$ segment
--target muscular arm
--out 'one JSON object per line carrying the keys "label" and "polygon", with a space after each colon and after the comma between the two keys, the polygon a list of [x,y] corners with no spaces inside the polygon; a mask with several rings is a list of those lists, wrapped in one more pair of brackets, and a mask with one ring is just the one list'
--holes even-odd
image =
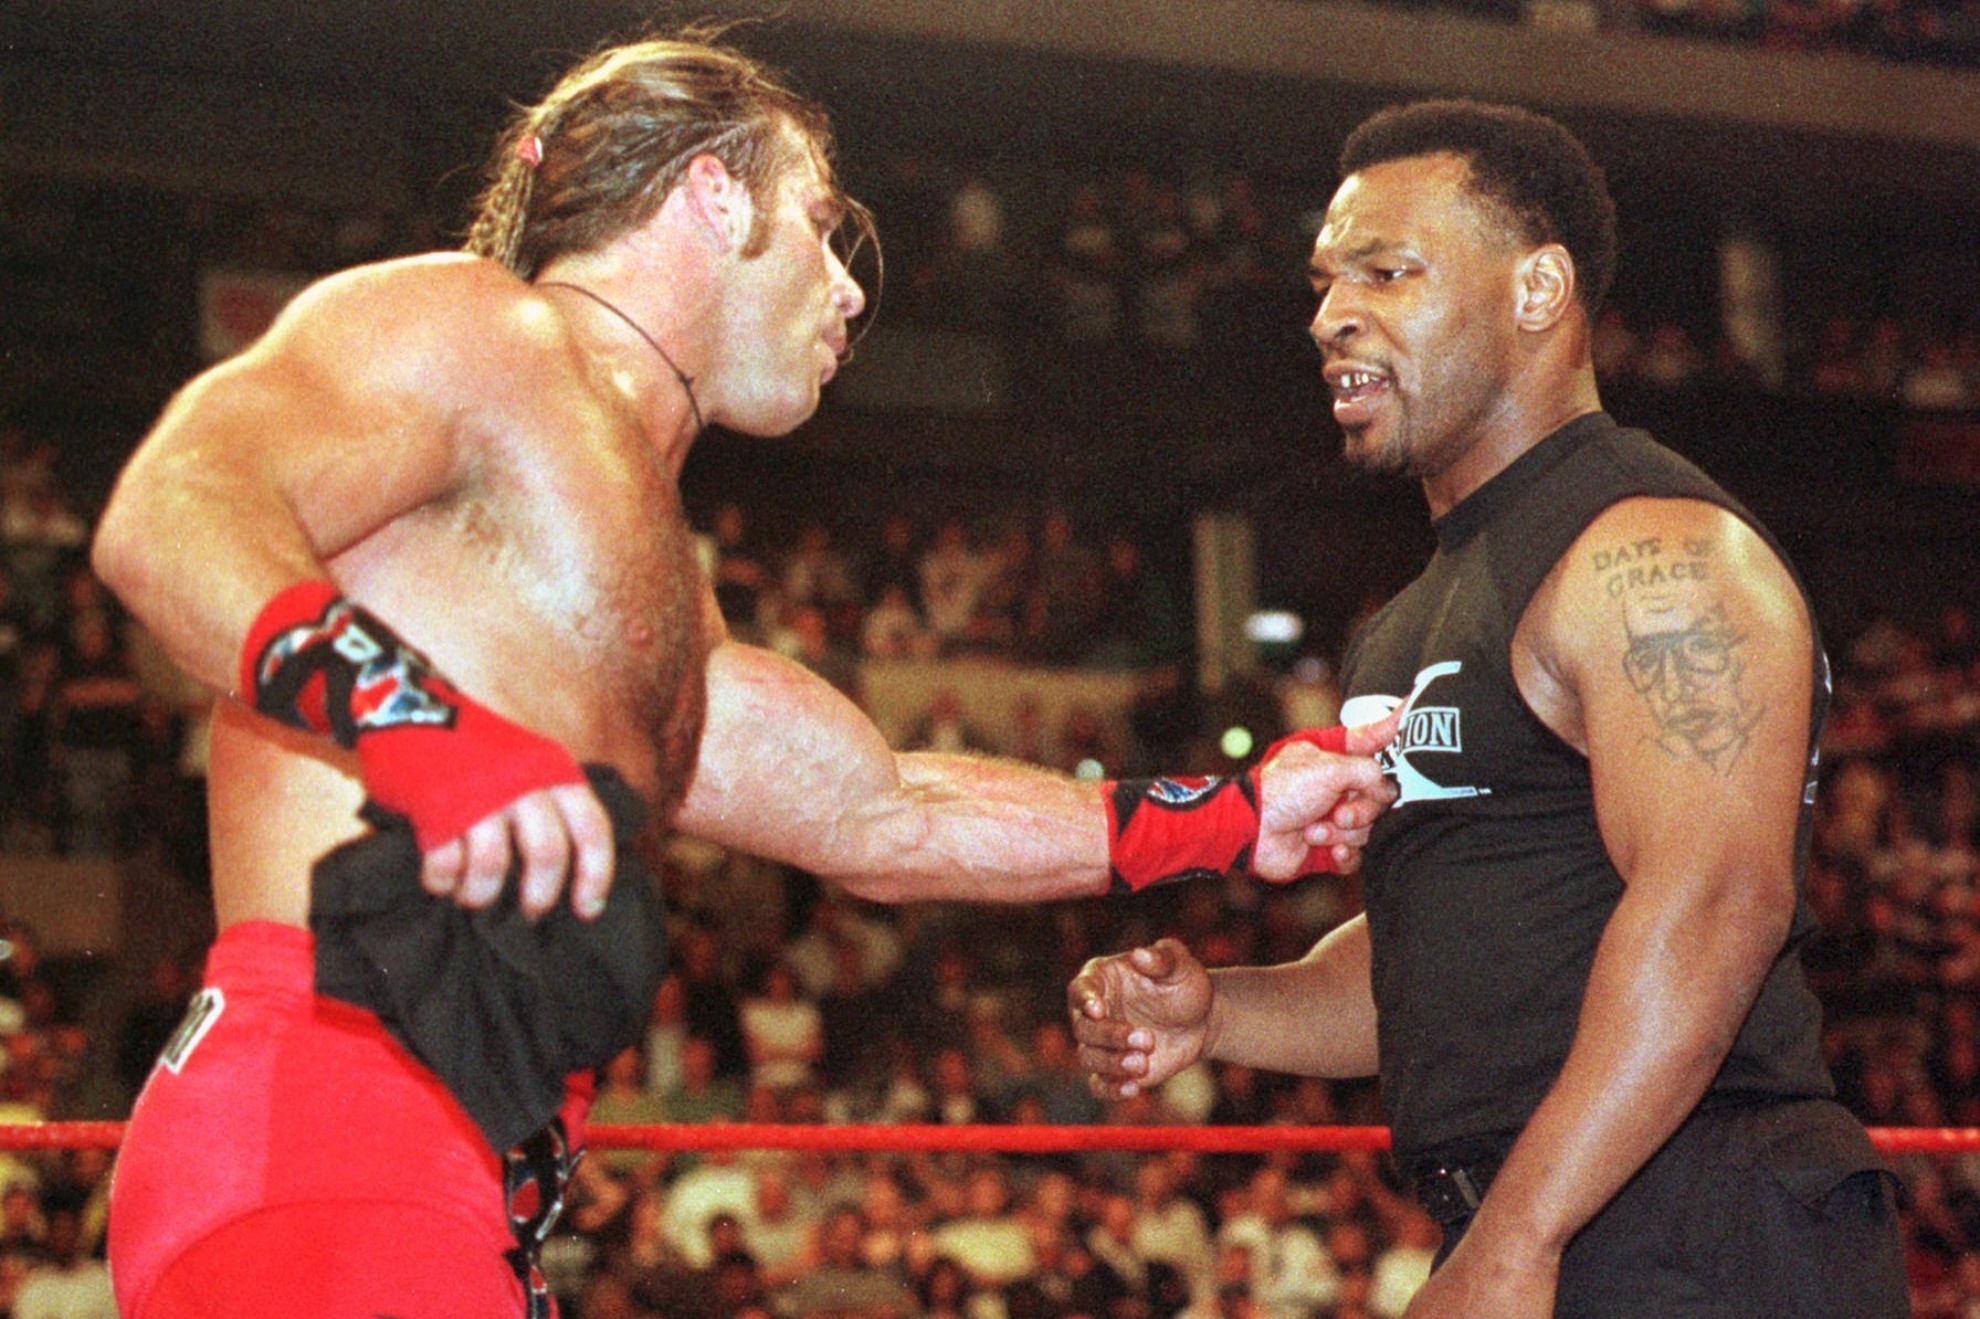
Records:
{"label": "muscular arm", "polygon": [[[573,414],[571,392],[546,385],[541,320],[521,284],[489,263],[444,256],[387,263],[331,277],[301,295],[254,348],[202,375],[175,398],[120,476],[92,547],[93,566],[184,671],[222,693],[235,690],[245,638],[270,599],[297,583],[327,580],[366,603],[349,581],[355,559],[391,559],[395,524],[442,503],[470,484],[487,449],[510,435],[540,436]],[[582,784],[558,783],[524,792],[424,852],[423,876],[429,890],[481,906],[496,898],[513,855],[522,856],[524,909],[540,912],[556,899],[568,872],[580,911],[599,908],[612,871],[612,837],[601,806]],[[436,597],[420,619],[389,619],[415,647],[428,645],[417,624],[445,616],[450,601]],[[401,582],[417,582],[417,564],[401,553],[396,561]]]}
{"label": "muscular arm", "polygon": [[[1105,819],[1096,787],[1012,762],[946,755],[893,753],[875,726],[844,696],[801,666],[766,650],[727,640],[715,648],[708,665],[709,705],[695,777],[675,823],[684,833],[784,861],[845,882],[863,897],[883,901],[914,899],[1050,899],[1094,894],[1108,882]],[[1018,869],[1028,877],[1024,895],[1013,894],[1004,875]]]}
{"label": "muscular arm", "polygon": [[221,692],[233,689],[243,640],[258,612],[277,591],[301,579],[327,577],[330,560],[392,519],[446,492],[462,474],[447,373],[422,367],[418,334],[380,335],[381,326],[422,326],[416,305],[389,315],[382,301],[405,292],[407,281],[367,273],[306,291],[254,348],[200,376],[174,399],[124,470],[99,526],[92,552],[96,570],[184,670]]}
{"label": "muscular arm", "polygon": [[[1109,882],[1108,829],[1099,785],[1011,761],[972,756],[892,752],[875,726],[850,701],[801,666],[762,649],[724,640],[710,657],[708,711],[695,778],[675,823],[688,834],[804,867],[873,900],[1040,901],[1100,894]],[[1360,840],[1388,795],[1372,760],[1330,758],[1303,747],[1284,755],[1304,768],[1275,771],[1265,787],[1268,822],[1283,812],[1298,830],[1317,820],[1308,841]],[[1356,848],[1342,842],[1342,855],[1351,859]]]}
{"label": "muscular arm", "polygon": [[1376,1023],[1366,916],[1357,916],[1329,932],[1299,961],[1275,966],[1222,968],[1209,972],[1214,989],[1206,1052],[1207,1057],[1252,1068],[1316,1077],[1349,1078],[1373,1075],[1377,1068]]}
{"label": "muscular arm", "polygon": [[1569,1238],[1610,1200],[1693,1109],[1721,1065],[1786,938],[1794,905],[1793,848],[1807,764],[1813,640],[1802,601],[1782,564],[1751,530],[1722,510],[1690,501],[1632,499],[1606,512],[1578,541],[1530,607],[1514,647],[1522,690],[1542,717],[1590,757],[1600,833],[1627,887],[1598,947],[1574,1044],[1561,1075],[1525,1130],[1493,1185],[1452,1270],[1421,1313],[1501,1314],[1481,1293],[1440,1310],[1443,1296],[1484,1277],[1549,1276]]}

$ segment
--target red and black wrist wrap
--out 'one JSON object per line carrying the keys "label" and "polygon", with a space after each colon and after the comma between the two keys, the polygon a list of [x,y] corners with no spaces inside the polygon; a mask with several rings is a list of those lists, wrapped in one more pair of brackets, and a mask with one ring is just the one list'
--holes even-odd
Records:
{"label": "red and black wrist wrap", "polygon": [[1288,746],[1298,743],[1309,744],[1324,752],[1339,755],[1347,754],[1347,728],[1341,724],[1322,728],[1301,729],[1281,738],[1270,745],[1251,772],[1255,775],[1258,768],[1269,762]]}
{"label": "red and black wrist wrap", "polygon": [[458,715],[457,693],[434,673],[431,663],[375,617],[343,597],[329,581],[305,581],[278,594],[259,615],[243,649],[242,695],[261,713],[293,727],[327,736],[346,748],[355,747],[361,734],[400,726],[453,727]]}
{"label": "red and black wrist wrap", "polygon": [[258,617],[244,645],[241,690],[257,711],[289,725],[328,737],[357,752],[366,789],[372,800],[409,818],[422,851],[463,834],[472,825],[529,792],[559,784],[584,782],[583,771],[567,748],[508,720],[457,690],[415,649],[326,581],[306,581],[277,594]]}
{"label": "red and black wrist wrap", "polygon": [[[1248,868],[1259,827],[1259,768],[1292,743],[1305,742],[1338,755],[1346,752],[1345,728],[1299,731],[1272,744],[1256,766],[1235,777],[1162,778],[1111,782],[1105,785],[1112,893],[1135,892],[1150,886],[1204,877],[1217,877]],[[1330,868],[1323,854],[1322,869]]]}
{"label": "red and black wrist wrap", "polygon": [[1153,885],[1226,874],[1247,864],[1258,826],[1257,788],[1251,774],[1234,777],[1184,778],[1120,781],[1106,784],[1112,892],[1134,892]]}

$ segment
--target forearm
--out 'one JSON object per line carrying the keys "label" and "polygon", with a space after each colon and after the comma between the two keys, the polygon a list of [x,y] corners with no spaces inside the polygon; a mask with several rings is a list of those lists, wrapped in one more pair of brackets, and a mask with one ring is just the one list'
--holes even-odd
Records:
{"label": "forearm", "polygon": [[904,801],[901,825],[866,866],[868,887],[878,885],[900,900],[923,894],[976,901],[1038,901],[1091,896],[1104,892],[1110,880],[1108,834],[1101,785],[1015,761],[963,755],[908,753],[895,758]]}
{"label": "forearm", "polygon": [[1225,968],[1209,972],[1214,990],[1204,1048],[1205,1057],[1248,1067],[1305,1076],[1343,1078],[1373,1075],[1377,1066],[1376,1028],[1365,917],[1357,917],[1329,933],[1301,960],[1276,966]]}
{"label": "forearm", "polygon": [[1525,1129],[1494,1182],[1476,1225],[1502,1250],[1555,1254],[1615,1196],[1691,1113],[1723,1063],[1782,944],[1787,918],[1778,906],[1726,894],[1673,914],[1634,910],[1626,899],[1603,938],[1590,979],[1575,1042],[1560,1077]]}
{"label": "forearm", "polygon": [[1095,895],[1108,883],[1107,828],[1099,785],[1011,761],[969,756],[895,753],[860,709],[802,667],[761,649],[725,642],[710,656],[708,717],[695,776],[676,822],[684,833],[807,869],[875,901],[949,900],[1031,902]]}
{"label": "forearm", "polygon": [[944,900],[1031,902],[1094,896],[1119,881],[1130,890],[1251,865],[1268,840],[1276,845],[1275,879],[1297,875],[1310,850],[1303,831],[1348,798],[1361,819],[1336,829],[1318,866],[1344,864],[1338,853],[1357,845],[1384,798],[1379,769],[1364,748],[1355,756],[1288,755],[1294,766],[1274,778],[1276,833],[1263,828],[1256,784],[1249,778],[1102,785],[1007,759],[893,751],[859,708],[802,666],[766,651],[726,640],[715,647],[708,662],[708,711],[696,774],[676,823],[685,833],[812,870],[876,901]]}
{"label": "forearm", "polygon": [[916,753],[892,756],[893,782],[861,799],[825,829],[787,836],[782,858],[838,882],[860,897],[875,901],[1037,902],[1091,896],[1104,891],[1108,882],[1107,834],[1098,786],[1011,761],[958,755]]}

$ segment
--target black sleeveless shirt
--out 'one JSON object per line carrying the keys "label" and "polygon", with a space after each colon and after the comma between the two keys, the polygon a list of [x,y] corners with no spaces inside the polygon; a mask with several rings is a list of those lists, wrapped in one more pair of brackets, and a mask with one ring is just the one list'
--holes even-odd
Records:
{"label": "black sleeveless shirt", "polygon": [[[1514,631],[1533,593],[1579,534],[1609,505],[1632,496],[1686,497],[1722,506],[1748,522],[1780,554],[1779,546],[1733,499],[1683,458],[1596,412],[1568,423],[1436,521],[1437,551],[1422,575],[1370,620],[1351,646],[1345,666],[1346,694],[1414,700],[1387,761],[1403,795],[1377,825],[1364,857],[1363,883],[1372,947],[1383,1097],[1402,1166],[1429,1149],[1505,1140],[1522,1128],[1559,1073],[1569,1050],[1597,945],[1624,889],[1597,830],[1588,762],[1535,718],[1518,692],[1509,658]],[[1799,901],[1791,933],[1707,1100],[1831,1095],[1832,1085],[1819,1051],[1820,1010],[1801,969],[1798,950],[1813,925]],[[1814,748],[1827,705],[1827,665],[1817,645],[1809,769],[1796,854],[1797,890],[1805,867],[1812,822]]]}

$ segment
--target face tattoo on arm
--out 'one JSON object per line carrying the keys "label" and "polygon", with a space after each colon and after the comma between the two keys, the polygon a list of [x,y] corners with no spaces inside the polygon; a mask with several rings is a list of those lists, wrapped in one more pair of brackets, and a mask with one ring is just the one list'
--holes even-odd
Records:
{"label": "face tattoo on arm", "polygon": [[1638,561],[1627,565],[1611,563],[1610,593],[1622,597],[1627,644],[1622,663],[1631,688],[1643,698],[1656,727],[1655,740],[1672,757],[1699,761],[1724,774],[1736,763],[1766,708],[1743,691],[1741,647],[1746,638],[1719,601],[1711,597],[1710,546],[1687,540],[1678,553],[1667,554],[1657,541],[1648,541],[1637,547]]}

